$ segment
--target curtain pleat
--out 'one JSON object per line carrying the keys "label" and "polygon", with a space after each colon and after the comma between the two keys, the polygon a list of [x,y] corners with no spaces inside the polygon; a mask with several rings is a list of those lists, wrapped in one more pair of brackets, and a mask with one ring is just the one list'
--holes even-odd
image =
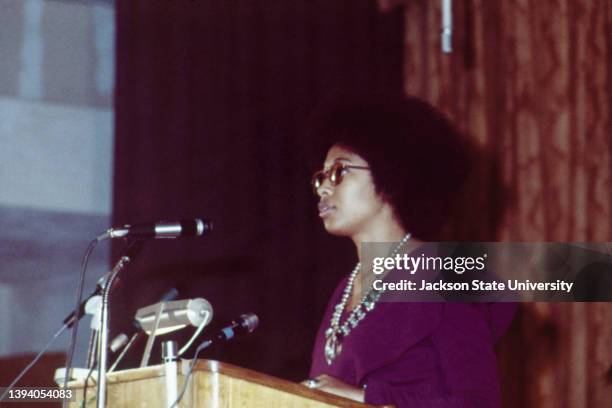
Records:
{"label": "curtain pleat", "polygon": [[[117,2],[117,73],[113,224],[201,217],[212,218],[216,229],[207,238],[147,242],[137,261],[123,277],[115,295],[112,330],[119,332],[127,328],[136,308],[151,304],[168,286],[177,286],[181,298],[205,297],[215,308],[215,322],[221,325],[247,311],[259,314],[262,324],[254,336],[205,355],[296,380],[306,376],[314,336],[328,298],[339,279],[355,266],[350,243],[327,236],[320,223],[309,184],[311,168],[306,164],[313,148],[302,134],[309,115],[318,102],[339,91],[362,89],[402,89],[402,12],[380,13],[373,0],[313,1],[178,1],[122,0]],[[128,364],[139,362],[141,349],[134,351]],[[122,250],[120,243],[114,247],[115,258]],[[175,339],[186,340],[186,334],[176,334]]]}
{"label": "curtain pleat", "polygon": [[[440,2],[425,0],[381,1],[387,7],[403,3],[405,16],[404,49],[405,93],[422,97],[445,111],[462,130],[493,152],[513,197],[501,233],[501,239],[508,241],[610,241],[612,233],[612,34],[612,7],[609,0],[506,1],[472,0],[453,1],[454,35],[454,53],[447,55],[440,52]],[[503,379],[504,405],[508,407],[607,407],[612,399],[612,308],[610,303],[524,304],[519,317],[499,350]],[[493,186],[484,187],[479,199],[484,209],[493,207]]]}

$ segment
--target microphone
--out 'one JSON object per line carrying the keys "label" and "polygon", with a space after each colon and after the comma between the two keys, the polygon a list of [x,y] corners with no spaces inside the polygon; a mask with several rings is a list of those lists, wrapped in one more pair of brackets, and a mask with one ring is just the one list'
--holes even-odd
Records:
{"label": "microphone", "polygon": [[197,354],[204,349],[217,342],[224,342],[229,341],[235,337],[240,335],[252,333],[259,325],[259,320],[258,316],[252,313],[242,314],[238,319],[231,322],[231,324],[218,331],[217,333],[210,337],[199,345],[196,351]]}
{"label": "microphone", "polygon": [[[109,347],[112,352],[115,353],[128,343],[130,339],[127,334],[121,333],[114,338],[111,342]],[[158,302],[163,302],[170,301],[177,298],[179,293],[176,288],[170,288],[159,298]],[[135,318],[132,322],[132,324],[136,330],[131,337],[131,344],[140,334],[142,329],[139,322]]]}
{"label": "microphone", "polygon": [[148,239],[173,238],[193,236],[201,236],[206,233],[210,232],[213,228],[212,221],[197,218],[195,219],[176,221],[161,221],[153,223],[144,223],[112,228],[100,235],[97,239],[99,241],[109,238],[129,238]]}

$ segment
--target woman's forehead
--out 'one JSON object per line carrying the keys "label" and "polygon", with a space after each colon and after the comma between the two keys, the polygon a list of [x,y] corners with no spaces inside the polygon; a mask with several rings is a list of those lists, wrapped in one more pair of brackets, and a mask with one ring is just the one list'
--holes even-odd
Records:
{"label": "woman's forehead", "polygon": [[325,159],[325,166],[330,166],[337,162],[341,162],[348,163],[356,165],[365,165],[367,164],[363,158],[356,153],[348,149],[338,145],[334,145],[329,150]]}

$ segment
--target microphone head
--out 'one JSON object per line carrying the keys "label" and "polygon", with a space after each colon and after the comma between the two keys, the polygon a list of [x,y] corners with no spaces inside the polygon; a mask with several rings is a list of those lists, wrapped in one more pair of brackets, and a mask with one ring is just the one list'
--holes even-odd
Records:
{"label": "microphone head", "polygon": [[212,221],[204,219],[196,218],[195,221],[195,236],[201,236],[213,230],[213,225]]}
{"label": "microphone head", "polygon": [[259,323],[259,319],[257,315],[253,313],[249,313],[241,315],[240,320],[240,325],[247,333],[251,333],[258,327]]}
{"label": "microphone head", "polygon": [[121,227],[111,228],[104,233],[99,235],[96,239],[98,242],[110,238],[154,239],[201,236],[212,231],[213,225],[210,220],[197,218],[188,220],[174,221],[160,221],[152,223],[128,224]]}

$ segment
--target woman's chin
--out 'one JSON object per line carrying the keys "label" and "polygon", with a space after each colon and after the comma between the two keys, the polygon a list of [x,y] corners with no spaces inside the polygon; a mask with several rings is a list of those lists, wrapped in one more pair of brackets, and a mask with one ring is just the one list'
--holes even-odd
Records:
{"label": "woman's chin", "polygon": [[326,231],[330,234],[337,236],[349,236],[351,235],[349,231],[331,220],[327,219],[325,219],[323,224]]}

